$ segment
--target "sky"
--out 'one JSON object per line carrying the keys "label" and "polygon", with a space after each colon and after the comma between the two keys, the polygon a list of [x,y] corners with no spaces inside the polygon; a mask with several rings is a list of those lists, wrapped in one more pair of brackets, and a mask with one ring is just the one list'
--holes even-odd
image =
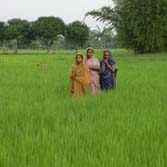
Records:
{"label": "sky", "polygon": [[[94,9],[98,9],[102,7],[102,6],[111,5],[113,1],[109,0],[0,0],[0,21],[6,21],[12,18],[17,18],[26,19],[30,21],[35,21],[38,17],[43,16],[53,16],[60,17],[66,22],[64,23],[69,23],[76,20],[83,21],[83,20],[85,13]],[[90,17],[89,17],[87,18],[86,18],[85,22],[91,29],[95,29],[97,24],[101,27],[105,26],[103,24],[96,21]]]}

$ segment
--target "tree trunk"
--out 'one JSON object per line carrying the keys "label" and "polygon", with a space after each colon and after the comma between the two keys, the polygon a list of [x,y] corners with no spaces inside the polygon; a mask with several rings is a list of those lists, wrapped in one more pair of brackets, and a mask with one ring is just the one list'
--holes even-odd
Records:
{"label": "tree trunk", "polygon": [[16,47],[14,51],[14,54],[17,54],[18,52],[18,48],[16,43]]}

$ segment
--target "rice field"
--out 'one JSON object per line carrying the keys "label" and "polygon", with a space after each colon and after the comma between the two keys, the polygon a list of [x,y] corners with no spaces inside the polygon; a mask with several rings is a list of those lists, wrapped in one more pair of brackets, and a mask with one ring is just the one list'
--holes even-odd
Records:
{"label": "rice field", "polygon": [[[57,51],[55,55],[47,55],[42,52],[35,53],[21,51],[18,55],[12,55],[11,53],[7,55],[0,54],[0,167],[167,167],[167,53],[161,53],[145,55],[134,55],[129,51],[120,49],[118,50],[113,50],[113,55],[118,64],[119,69],[117,81],[117,89],[108,93],[100,92],[96,97],[90,96],[78,99],[71,98],[69,91],[69,82],[68,77],[69,73],[69,69],[74,60],[74,51]],[[97,50],[95,55],[100,59],[103,51]],[[37,66],[38,62],[45,65],[41,67]]]}

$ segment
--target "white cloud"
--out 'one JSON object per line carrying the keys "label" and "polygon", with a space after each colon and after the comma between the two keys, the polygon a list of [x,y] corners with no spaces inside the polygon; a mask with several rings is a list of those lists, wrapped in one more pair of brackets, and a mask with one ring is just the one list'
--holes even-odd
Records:
{"label": "white cloud", "polygon": [[[85,13],[93,9],[98,9],[102,7],[103,6],[112,4],[113,3],[109,0],[1,0],[0,4],[0,19],[1,21],[5,21],[12,18],[19,18],[31,20],[34,20],[41,16],[56,16],[60,17],[67,23],[77,20],[78,20],[82,21],[84,17]],[[98,23],[94,20],[89,17],[89,18],[86,19],[86,23],[92,28],[94,28]]]}

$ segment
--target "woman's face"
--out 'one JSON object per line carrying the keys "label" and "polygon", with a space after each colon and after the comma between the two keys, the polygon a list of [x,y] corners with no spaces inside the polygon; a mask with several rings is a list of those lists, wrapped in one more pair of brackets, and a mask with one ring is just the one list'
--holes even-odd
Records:
{"label": "woman's face", "polygon": [[93,56],[93,52],[90,48],[87,52],[87,58],[91,58]]}
{"label": "woman's face", "polygon": [[111,56],[112,55],[108,52],[105,52],[104,57],[105,60],[110,60]]}
{"label": "woman's face", "polygon": [[76,62],[77,64],[81,64],[83,62],[83,58],[82,57],[78,55],[76,58]]}

